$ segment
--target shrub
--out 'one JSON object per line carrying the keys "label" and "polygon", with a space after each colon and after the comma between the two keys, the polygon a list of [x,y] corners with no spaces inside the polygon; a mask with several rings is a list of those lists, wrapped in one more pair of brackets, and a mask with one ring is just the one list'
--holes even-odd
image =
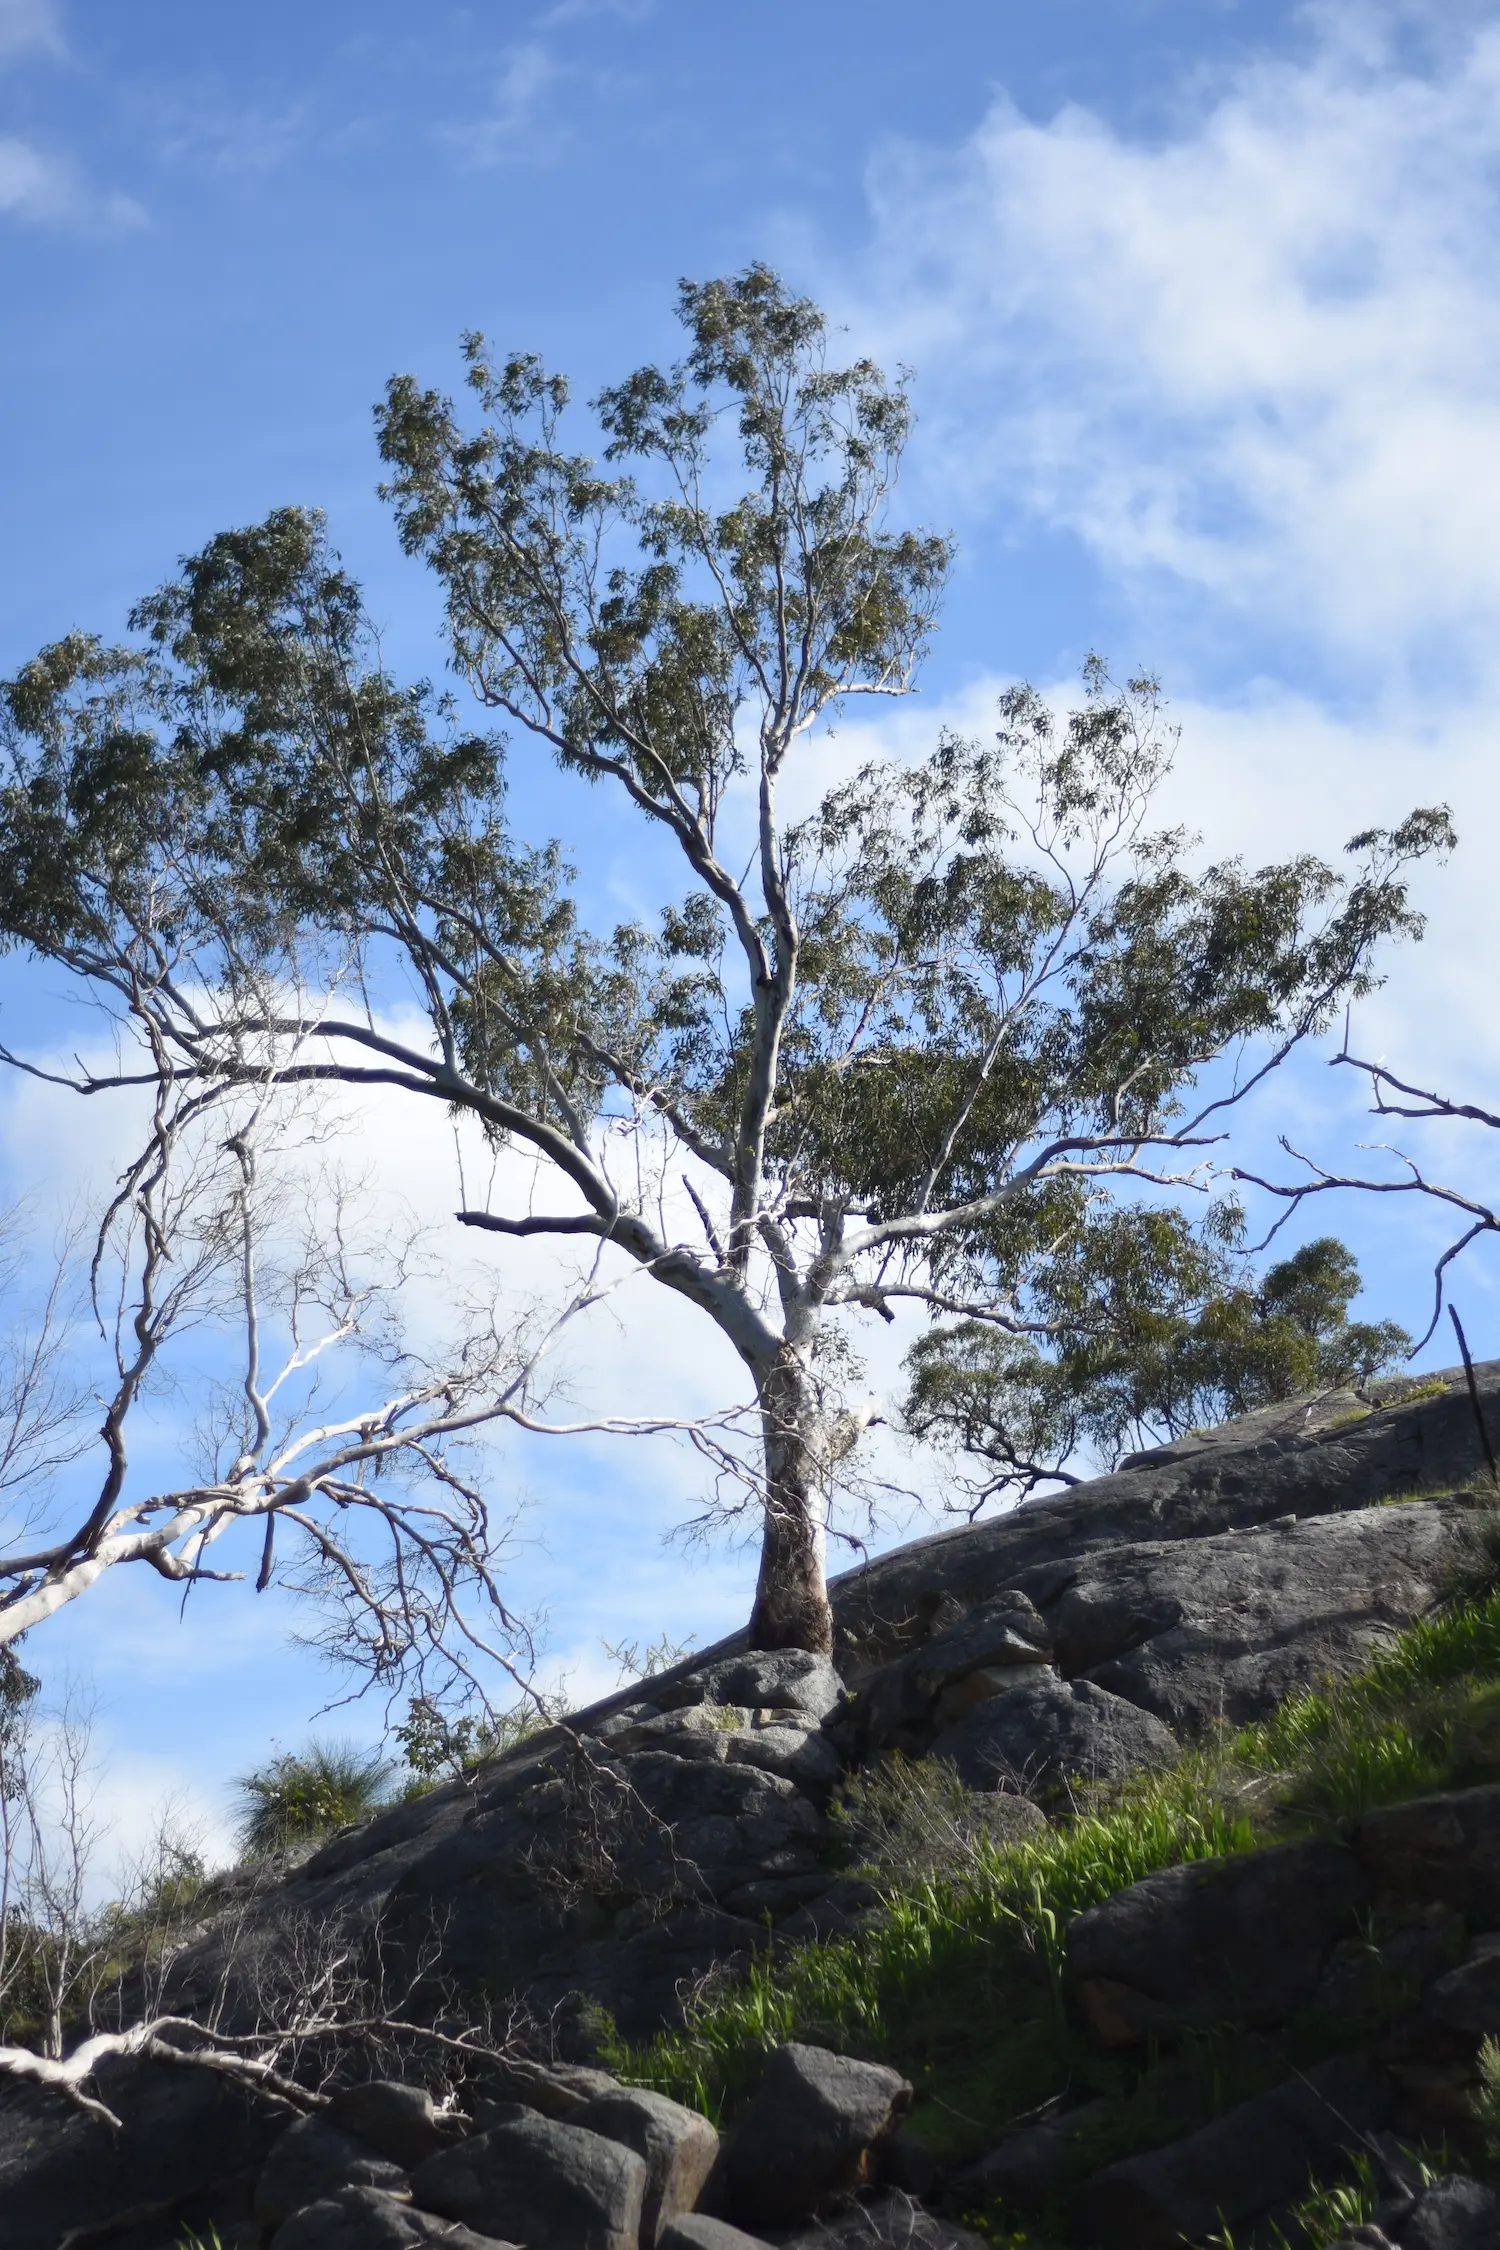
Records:
{"label": "shrub", "polygon": [[263,1769],[241,1777],[236,1785],[244,1800],[239,1839],[247,1857],[260,1857],[315,1838],[369,1815],[382,1801],[392,1768],[380,1755],[346,1744],[312,1745],[302,1754],[282,1753]]}

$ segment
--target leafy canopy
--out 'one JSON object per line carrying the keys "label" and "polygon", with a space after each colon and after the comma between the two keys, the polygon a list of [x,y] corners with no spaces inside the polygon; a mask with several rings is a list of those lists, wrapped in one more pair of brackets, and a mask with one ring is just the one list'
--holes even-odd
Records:
{"label": "leafy canopy", "polygon": [[[937,1318],[986,1324],[918,1357],[917,1419],[931,1414],[945,1353],[1026,1372],[1048,1338],[1088,1393],[1134,1397],[1147,1308],[1199,1306],[1242,1330],[1240,1391],[1306,1331],[1294,1306],[1266,1313],[1214,1277],[1221,1243],[1129,1195],[1201,1180],[1232,1110],[1293,1048],[1375,983],[1380,945],[1419,932],[1407,870],[1452,839],[1441,808],[1354,838],[1348,875],[1305,853],[1268,868],[1195,864],[1190,838],[1151,823],[1174,743],[1150,678],[1118,683],[1091,657],[1078,707],[1064,718],[1025,686],[1005,694],[992,740],[942,734],[925,757],[836,773],[828,723],[857,698],[910,691],[951,560],[949,541],[895,520],[895,479],[911,420],[906,390],[864,359],[834,365],[819,310],[760,268],[681,290],[682,361],[638,370],[593,402],[602,460],[566,441],[568,386],[534,359],[465,342],[473,415],[407,376],[391,382],[376,420],[399,537],[437,573],[454,669],[509,735],[481,734],[430,687],[392,682],[361,600],[314,513],[290,508],[212,540],[134,613],[128,646],[68,636],[9,683],[0,808],[0,934],[85,976],[204,1097],[260,1078],[370,1080],[463,1108],[552,1167],[552,1205],[460,1214],[499,1233],[593,1234],[718,1321],[752,1371],[766,1411],[767,1492],[787,1522],[831,1472],[839,1421],[811,1375],[827,1316],[916,1304]],[[605,792],[666,845],[673,869],[651,916],[613,929],[586,924],[561,847],[512,833],[506,763],[538,752]],[[431,1027],[426,1049],[395,1037],[373,1003],[399,961]],[[1151,1346],[1174,1401],[1204,1392],[1172,1339]],[[666,1194],[686,1173],[692,1213]]]}

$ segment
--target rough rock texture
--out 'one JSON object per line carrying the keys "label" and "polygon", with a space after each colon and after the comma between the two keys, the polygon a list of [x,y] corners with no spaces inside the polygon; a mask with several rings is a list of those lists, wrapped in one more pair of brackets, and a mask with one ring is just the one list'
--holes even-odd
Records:
{"label": "rough rock texture", "polygon": [[854,2186],[864,2175],[869,2152],[904,2114],[913,2089],[893,2070],[804,2045],[787,2044],[770,2056],[760,2087],[737,2118],[714,2180],[718,2197],[729,2214],[750,2224],[785,2225]]}
{"label": "rough rock texture", "polygon": [[514,2116],[472,2139],[427,2160],[412,2176],[412,2197],[419,2208],[536,2250],[549,2250],[553,2242],[567,2242],[572,2250],[636,2250],[648,2174],[645,2161],[632,2150],[571,2124],[548,2119],[518,2108]]}
{"label": "rough rock texture", "polygon": [[751,2236],[742,2230],[704,2213],[683,2214],[668,2226],[661,2239],[659,2250],[767,2250],[760,2238]]}
{"label": "rough rock texture", "polygon": [[1172,2250],[1183,2241],[1199,2241],[1227,2227],[1233,2231],[1291,2205],[1306,2191],[1308,2180],[1334,2176],[1367,2136],[1385,2127],[1394,2107],[1393,2089],[1383,2072],[1366,2060],[1340,2057],[1226,2113],[1187,2138],[1098,2171],[1078,2196],[1076,2208],[1092,2240],[1130,2250]]}
{"label": "rough rock texture", "polygon": [[379,2080],[350,2085],[336,2092],[325,2115],[326,2122],[402,2168],[409,2170],[455,2137],[450,2127],[437,2116],[431,2094],[418,2086]]}
{"label": "rough rock texture", "polygon": [[[395,1961],[412,1963],[442,1927],[446,1973],[461,1990],[519,1994],[542,2015],[584,1992],[636,2038],[677,2017],[681,1993],[763,1943],[767,1913],[792,1934],[848,1929],[863,1907],[832,1864],[823,1806],[841,1763],[894,1746],[920,1756],[940,1740],[969,1777],[989,1783],[996,1763],[1040,1786],[1154,1759],[1223,1713],[1237,1719],[1267,1710],[1287,1690],[1354,1667],[1383,1636],[1431,1603],[1467,1547],[1467,1511],[1442,1497],[1395,1508],[1371,1502],[1468,1479],[1483,1462],[1463,1380],[1403,1404],[1400,1383],[1276,1407],[1140,1457],[1117,1473],[988,1521],[923,1538],[833,1582],[838,1667],[800,1652],[750,1653],[732,1639],[547,1731],[487,1769],[343,1833],[261,1896],[237,1897],[223,1927],[261,1932],[288,1916],[380,1928]],[[181,2005],[216,1994],[225,1968],[224,1941],[212,1928],[179,1965]],[[1481,1387],[1500,1426],[1500,1364],[1480,1369]]]}
{"label": "rough rock texture", "polygon": [[1427,1797],[1376,1811],[1360,1822],[1354,1844],[1377,1895],[1443,1900],[1482,1929],[1500,1925],[1500,1785]]}
{"label": "rough rock texture", "polygon": [[[484,2096],[522,2101],[560,2126],[614,2089],[591,2061],[590,2006],[602,2003],[632,2038],[679,2018],[684,1993],[765,1945],[767,1916],[786,1937],[851,1931],[872,1905],[869,1889],[841,1868],[826,1803],[841,1770],[893,1747],[918,1757],[939,1746],[971,1779],[1037,1790],[1157,1760],[1219,1719],[1245,1720],[1327,1673],[1344,1674],[1444,1589],[1470,1549],[1470,1514],[1450,1493],[1483,1465],[1471,1408],[1460,1375],[1426,1397],[1399,1383],[1280,1406],[1137,1458],[1112,1476],[913,1543],[835,1581],[836,1663],[798,1652],[750,1653],[739,1635],[542,1733],[484,1769],[335,1836],[301,1866],[242,1871],[219,1888],[222,1911],[175,1962],[171,2001],[185,2010],[235,1992],[231,1947],[274,1945],[281,1926],[316,1927],[383,1952],[393,1977],[419,1966],[441,1933],[441,1974],[424,1997],[517,1998],[552,2023],[567,2064],[512,2071],[464,2094],[487,2141],[505,2121]],[[1218,1955],[1199,1914],[1182,1941],[1216,1998],[1250,2020],[1313,1978],[1313,2005],[1355,2021],[1368,1991],[1408,1977],[1430,1995],[1387,2058],[1403,2104],[1427,2118],[1462,2117],[1475,2017],[1490,2005],[1478,1937],[1500,1928],[1500,1791],[1473,1791],[1367,1818],[1352,1847],[1383,1931],[1377,1948],[1344,1934],[1341,1879],[1318,1893],[1329,1920],[1299,1937],[1301,1907],[1279,1901],[1290,1941]],[[128,2120],[118,2143],[35,2089],[0,2094],[0,2196],[6,2250],[52,2250],[65,2233],[129,2209],[159,2211],[120,2250],[152,2250],[180,2228],[242,2225],[266,2149],[285,2124],[215,2082],[132,2063],[112,2070],[106,2097]],[[1203,2000],[1122,1962],[1135,1902],[1111,1921],[1114,1969],[1099,1954],[1087,1985],[1095,2021],[1180,2028]],[[330,2117],[386,2162],[442,2166],[461,2152],[417,2150],[431,2116],[388,2100],[365,2091],[366,2111]],[[1492,1424],[1500,1430],[1500,1362],[1478,1371]],[[1014,1795],[1000,1801],[1014,1830],[1042,1816]],[[477,2230],[524,2239],[490,2208]]]}
{"label": "rough rock texture", "polygon": [[1048,1674],[987,1697],[957,1724],[940,1731],[930,1744],[932,1754],[948,1760],[967,1784],[982,1791],[1005,1786],[1028,1792],[1074,1777],[1088,1783],[1120,1779],[1133,1770],[1171,1765],[1180,1747],[1166,1727],[1151,1714],[1085,1679],[1067,1682]]}
{"label": "rough rock texture", "polygon": [[655,2250],[664,2227],[694,2208],[718,2154],[719,2136],[706,2118],[657,2093],[638,2088],[623,2088],[586,2105],[573,2119],[578,2126],[635,2151],[645,2163],[647,2176],[640,2222],[640,2240],[644,2250]]}
{"label": "rough rock texture", "polygon": [[314,2202],[286,2221],[272,2237],[271,2250],[419,2250],[419,2246],[442,2244],[445,2250],[515,2250],[515,2247],[417,2209],[382,2192],[365,2188],[350,2188],[331,2198]]}
{"label": "rough rock texture", "polygon": [[261,2170],[255,2191],[254,2215],[262,2227],[274,2227],[303,2206],[353,2186],[404,2192],[408,2184],[406,2172],[345,2132],[312,2115],[292,2122],[276,2139]]}
{"label": "rough rock texture", "polygon": [[780,2236],[781,2250],[987,2250],[983,2238],[946,2217],[938,2215],[903,2193],[886,2193],[852,2203],[814,2225]]}
{"label": "rough rock texture", "polygon": [[1130,2046],[1150,2038],[1228,2022],[1262,2027],[1281,2023],[1313,1995],[1332,1946],[1350,1930],[1369,1893],[1358,1859],[1339,1845],[1300,1841],[1230,1859],[1187,1864],[1152,1875],[1077,1917],[1068,1928],[1069,1977],[1077,2004],[1094,2035],[1108,2046]]}
{"label": "rough rock texture", "polygon": [[1422,2194],[1400,2230],[1401,2250],[1493,2250],[1500,2237],[1500,2199],[1493,2188],[1464,2177],[1447,2177],[1436,2181]]}

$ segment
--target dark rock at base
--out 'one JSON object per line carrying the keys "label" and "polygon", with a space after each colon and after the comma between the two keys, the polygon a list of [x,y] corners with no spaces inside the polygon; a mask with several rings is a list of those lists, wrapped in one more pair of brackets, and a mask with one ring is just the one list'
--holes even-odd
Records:
{"label": "dark rock at base", "polygon": [[349,2188],[333,2198],[319,2200],[292,2215],[273,2236],[270,2250],[418,2250],[418,2246],[441,2243],[445,2250],[515,2250],[515,2246],[505,2244],[419,2210],[393,2196],[368,2188]]}
{"label": "dark rock at base", "polygon": [[179,2214],[203,2233],[216,2224],[224,2234],[248,2213],[252,2182],[268,2148],[285,2125],[285,2113],[273,2116],[239,2090],[203,2073],[167,2070],[132,2059],[102,2066],[97,2091],[123,2123],[118,2135],[39,2088],[16,2086],[0,2091],[0,2233],[5,2250],[53,2250],[70,2230],[103,2225],[124,2210],[160,2208],[165,2239],[176,2240]]}
{"label": "dark rock at base", "polygon": [[262,2227],[275,2227],[301,2207],[332,2196],[345,2187],[368,2187],[393,2191],[407,2188],[407,2171],[318,2116],[306,2116],[287,2126],[272,2145],[255,2186],[254,2215]]}
{"label": "dark rock at base", "polygon": [[646,2163],[634,2151],[570,2123],[547,2119],[520,2108],[483,2134],[428,2159],[412,2176],[412,2198],[419,2207],[523,2245],[525,2250],[550,2250],[555,2242],[566,2242],[572,2250],[637,2250],[647,2175]]}
{"label": "dark rock at base", "polygon": [[1474,1947],[1468,1959],[1437,1979],[1427,1997],[1425,2012],[1430,2021],[1472,2040],[1488,2034],[1500,2034],[1500,1938],[1490,1933]]}
{"label": "dark rock at base", "polygon": [[1466,2177],[1450,2175],[1437,2180],[1422,2192],[1398,2231],[1402,2250],[1495,2250],[1500,2241],[1500,2199],[1493,2188]]}
{"label": "dark rock at base", "polygon": [[704,2213],[690,2213],[682,2215],[670,2223],[661,2238],[658,2250],[769,2250],[762,2239]]}
{"label": "dark rock at base", "polygon": [[341,2088],[332,2096],[325,2121],[395,2164],[409,2170],[457,2136],[457,2127],[439,2116],[427,2089],[394,2081],[372,2080]]}
{"label": "dark rock at base", "polygon": [[900,2127],[882,2143],[879,2166],[882,2185],[927,2203],[935,2203],[948,2183],[952,2167],[941,2160],[910,2131]]}
{"label": "dark rock at base", "polygon": [[930,2210],[908,2194],[890,2191],[854,2201],[812,2226],[779,2236],[780,2250],[988,2250],[982,2238],[961,2225]]}
{"label": "dark rock at base", "polygon": [[785,2225],[816,2211],[826,2199],[853,2188],[864,2175],[868,2154],[908,2109],[913,2089],[893,2070],[805,2045],[786,2044],[769,2056],[759,2088],[737,2118],[714,2175],[715,2204],[737,2221],[770,2226]]}
{"label": "dark rock at base", "polygon": [[1401,1900],[1444,1901],[1476,1927],[1491,1929],[1500,1923],[1500,1784],[1441,1793],[1372,1811],[1358,1823],[1353,1843],[1377,1893]]}
{"label": "dark rock at base", "polygon": [[955,2176],[951,2183],[952,2195],[961,2208],[1003,2199],[1028,2208],[1043,2206],[1056,2188],[1075,2136],[1111,2108],[1109,2102],[1102,2098],[1006,2135],[995,2147]]}
{"label": "dark rock at base", "polygon": [[1179,1748],[1164,1724],[1149,1714],[1087,1681],[1064,1682],[1048,1674],[983,1701],[962,1722],[941,1732],[931,1744],[932,1755],[945,1758],[971,1788],[990,1791],[1005,1783],[1020,1791],[1070,1778],[1086,1782],[1115,1780],[1140,1767],[1164,1767],[1175,1761]]}
{"label": "dark rock at base", "polygon": [[1089,2238],[1111,2250],[1173,2250],[1182,2243],[1236,2230],[1289,2207],[1306,2191],[1309,2179],[1331,2180],[1392,2114],[1393,2091],[1384,2073],[1362,2057],[1343,2057],[1315,2068],[1273,2092],[1246,2103],[1169,2146],[1105,2167],[1077,2191],[1073,2207]]}
{"label": "dark rock at base", "polygon": [[1068,1930],[1069,1977],[1078,2006],[1095,2037],[1108,2046],[1127,2046],[1157,2035],[1230,2022],[1251,2026],[1278,2025],[1313,1994],[1327,1954],[1350,1926],[1368,1891],[1353,1853],[1337,1845],[1308,1842],[1282,1845],[1227,1859],[1191,1863],[1155,1873],[1075,1918]]}
{"label": "dark rock at base", "polygon": [[654,2250],[664,2226],[693,2209],[713,2167],[719,2149],[719,2136],[710,2122],[700,2114],[648,2089],[622,2087],[576,2112],[575,2124],[635,2151],[646,2164],[647,2177],[640,2222],[640,2240],[644,2250]]}

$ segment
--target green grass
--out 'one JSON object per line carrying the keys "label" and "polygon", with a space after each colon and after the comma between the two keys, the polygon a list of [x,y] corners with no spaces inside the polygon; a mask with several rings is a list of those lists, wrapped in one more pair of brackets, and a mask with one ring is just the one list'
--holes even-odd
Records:
{"label": "green grass", "polygon": [[1269,1720],[1237,1737],[1228,1754],[1248,1771],[1269,1777],[1271,1805],[1286,1819],[1339,1826],[1378,1806],[1440,1789],[1465,1786],[1500,1776],[1500,1593],[1493,1592],[1417,1622],[1374,1658],[1366,1670],[1343,1687],[1293,1697]]}
{"label": "green grass", "polygon": [[[895,2064],[918,2088],[910,2127],[938,2156],[961,2163],[1054,2099],[1106,2098],[1069,2158],[1068,2178],[1176,2137],[1285,2072],[1361,2035],[1361,2026],[1313,2022],[1289,2027],[1288,2055],[1270,2058],[1232,2035],[1183,2043],[1174,2056],[1104,2054],[1090,2045],[1064,2007],[1067,1926],[1075,1915],[1160,1868],[1245,1851],[1295,1833],[1338,1833],[1370,1807],[1500,1774],[1500,1590],[1456,1602],[1401,1634],[1350,1683],[1291,1698],[1270,1720],[1185,1756],[1170,1774],[1140,1777],[1042,1835],[1004,1849],[979,1838],[963,1867],[886,1882],[879,1918],[856,1937],[762,1952],[742,1982],[696,2005],[684,2028],[632,2049],[616,2041],[607,2059],[624,2077],[652,2085],[724,2122],[756,2082],[767,2050],[792,2038]],[[974,2213],[995,2241],[1035,2243],[1067,2231],[1058,2212],[1019,2232],[1010,2213]],[[1342,2210],[1342,2190],[1329,2189],[1328,2213],[1307,2213],[1309,2237]],[[1500,2049],[1491,2106],[1500,2120]]]}
{"label": "green grass", "polygon": [[877,1926],[851,1938],[760,1955],[743,1982],[696,2011],[686,2028],[636,2049],[617,2048],[611,2060],[628,2076],[723,2119],[756,2081],[766,2051],[791,2038],[896,2063],[924,2093],[922,2136],[945,2154],[960,2156],[990,2145],[1010,2120],[1083,2077],[1100,2091],[1115,2090],[1121,2071],[1089,2050],[1068,2021],[1061,1994],[1066,1926],[1073,1916],[1159,1868],[1251,1847],[1250,1823],[1228,1810],[1199,1762],[1187,1761],[1169,1775],[1151,1777],[1123,1792],[1118,1802],[1007,1850],[976,1843],[972,1867],[964,1875],[913,1880],[889,1893]]}

